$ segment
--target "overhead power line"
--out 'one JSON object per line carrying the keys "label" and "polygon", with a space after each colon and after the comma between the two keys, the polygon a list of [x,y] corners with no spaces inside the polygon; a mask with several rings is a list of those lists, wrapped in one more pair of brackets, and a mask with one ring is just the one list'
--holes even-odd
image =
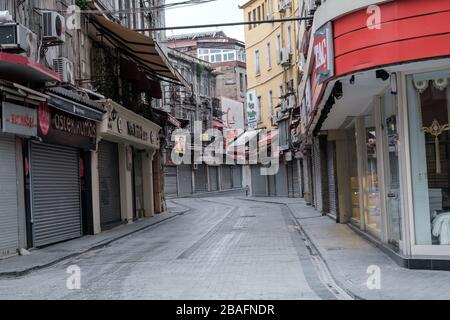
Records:
{"label": "overhead power line", "polygon": [[291,17],[293,18],[274,19],[270,20],[252,21],[243,22],[223,23],[216,24],[196,25],[183,26],[165,27],[150,28],[134,29],[136,31],[159,31],[169,30],[192,29],[202,28],[223,27],[233,26],[246,25],[251,25],[264,24],[280,22],[301,21],[305,21],[312,20],[314,17]]}

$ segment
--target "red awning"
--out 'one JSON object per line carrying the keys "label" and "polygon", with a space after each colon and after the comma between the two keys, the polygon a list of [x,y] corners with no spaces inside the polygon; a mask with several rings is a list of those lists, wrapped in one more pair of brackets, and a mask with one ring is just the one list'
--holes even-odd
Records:
{"label": "red awning", "polygon": [[31,82],[61,81],[60,75],[48,68],[22,55],[0,52],[0,73],[3,79],[18,82],[25,80]]}

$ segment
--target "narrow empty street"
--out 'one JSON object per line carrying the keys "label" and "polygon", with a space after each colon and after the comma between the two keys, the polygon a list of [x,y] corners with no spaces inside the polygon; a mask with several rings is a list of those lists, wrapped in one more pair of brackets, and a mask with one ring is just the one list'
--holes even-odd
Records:
{"label": "narrow empty street", "polygon": [[[101,249],[95,250],[19,278],[4,278],[0,280],[0,299],[347,299],[346,294],[323,283],[323,277],[317,273],[321,268],[315,265],[314,253],[306,244],[303,236],[286,208],[280,205],[245,201],[230,196],[200,199],[177,199],[175,204],[190,208],[187,213],[121,239]],[[69,274],[67,268],[73,265],[79,266],[81,273],[81,289],[69,290],[66,285]]]}

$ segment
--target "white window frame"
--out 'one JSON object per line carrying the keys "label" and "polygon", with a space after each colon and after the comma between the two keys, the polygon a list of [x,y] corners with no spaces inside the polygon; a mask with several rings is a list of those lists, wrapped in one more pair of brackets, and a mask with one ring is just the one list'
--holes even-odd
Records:
{"label": "white window frame", "polygon": [[260,66],[260,53],[259,49],[256,49],[255,52],[255,74],[256,76],[260,75],[261,71]]}

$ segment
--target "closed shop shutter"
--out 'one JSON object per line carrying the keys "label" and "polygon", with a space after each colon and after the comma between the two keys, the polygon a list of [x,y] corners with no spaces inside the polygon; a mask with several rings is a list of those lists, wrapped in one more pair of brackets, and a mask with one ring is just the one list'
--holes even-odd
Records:
{"label": "closed shop shutter", "polygon": [[218,181],[219,183],[218,174],[218,167],[212,166],[209,167],[210,183],[211,187],[211,191],[218,191],[219,189]]}
{"label": "closed shop shutter", "polygon": [[221,174],[222,190],[227,190],[232,188],[232,176],[231,167],[226,165],[222,165],[224,166],[221,166]]}
{"label": "closed shop shutter", "polygon": [[33,242],[34,246],[41,246],[78,237],[82,235],[81,224],[81,206],[79,172],[79,157],[77,149],[68,147],[43,144],[31,143],[30,153],[31,175],[32,201],[33,233]]}
{"label": "closed shop shutter", "polygon": [[291,162],[292,168],[293,191],[293,197],[295,198],[299,198],[301,197],[300,174],[299,166],[300,166],[299,160],[293,160],[295,161]]}
{"label": "closed shop shutter", "polygon": [[329,209],[330,213],[336,215],[338,211],[337,208],[337,185],[336,181],[335,158],[335,145],[333,141],[329,141],[327,144],[327,159],[328,181],[328,185],[329,205]]}
{"label": "closed shop shutter", "polygon": [[285,197],[289,196],[288,195],[288,190],[287,173],[286,166],[285,162],[280,162],[279,166],[279,170],[275,176],[276,190],[276,196]]}
{"label": "closed shop shutter", "polygon": [[192,194],[192,176],[191,165],[183,164],[178,166],[178,173],[179,193],[181,195],[188,195]]}
{"label": "closed shop shutter", "polygon": [[103,228],[121,221],[120,189],[118,153],[118,144],[103,140],[98,144],[98,161],[99,179],[100,201],[100,219],[102,228]]}
{"label": "closed shop shutter", "polygon": [[295,161],[287,162],[286,169],[287,169],[288,189],[288,196],[294,198],[299,198],[300,196],[300,188],[299,181],[300,183],[298,165],[298,160],[293,160]]}
{"label": "closed shop shutter", "polygon": [[0,134],[0,216],[0,255],[7,255],[15,253],[19,245],[18,232],[18,220],[17,199],[16,166],[15,141],[13,137],[5,136]]}
{"label": "closed shop shutter", "polygon": [[166,197],[172,197],[177,196],[177,167],[175,166],[165,166],[164,169],[164,189]]}
{"label": "closed shop shutter", "polygon": [[313,177],[314,187],[313,185],[314,191],[314,204],[316,209],[321,212],[323,208],[322,199],[322,194],[321,171],[321,162],[320,153],[319,140],[315,139],[313,146]]}
{"label": "closed shop shutter", "polygon": [[233,167],[232,166],[233,178],[233,188],[241,188],[242,186],[242,166],[237,165]]}
{"label": "closed shop shutter", "polygon": [[276,176],[274,175],[268,175],[267,177],[266,175],[268,182],[268,195],[272,197],[276,196]]}
{"label": "closed shop shutter", "polygon": [[195,191],[198,192],[206,192],[207,190],[207,168],[205,164],[198,164],[197,169],[194,171],[195,175]]}
{"label": "closed shop shutter", "polygon": [[266,187],[267,181],[267,176],[265,176],[261,175],[260,170],[261,166],[257,165],[252,165],[251,168],[251,174],[252,192],[253,196],[267,196],[267,191]]}

